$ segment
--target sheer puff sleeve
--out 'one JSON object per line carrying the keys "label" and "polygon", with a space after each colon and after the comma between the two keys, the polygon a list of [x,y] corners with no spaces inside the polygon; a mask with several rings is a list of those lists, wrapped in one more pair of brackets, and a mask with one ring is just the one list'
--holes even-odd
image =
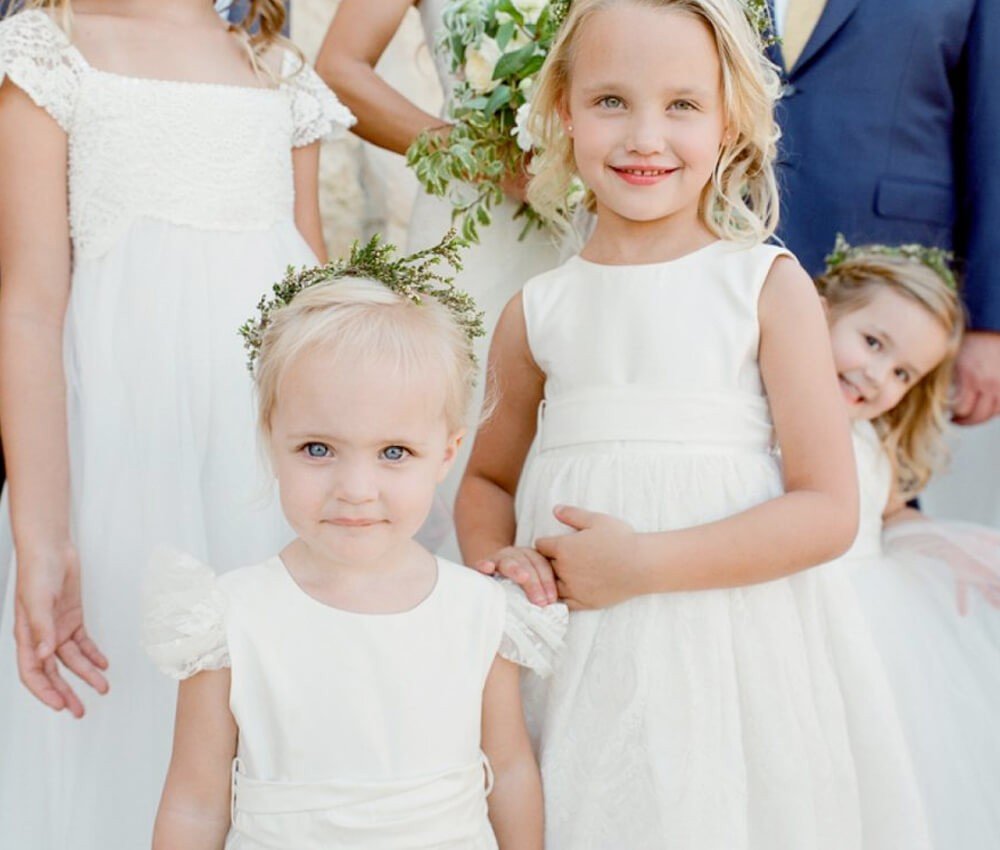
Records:
{"label": "sheer puff sleeve", "polygon": [[226,597],[211,568],[189,555],[160,548],[152,555],[143,601],[142,643],[145,651],[163,673],[175,679],[186,679],[201,671],[230,667],[225,625]]}
{"label": "sheer puff sleeve", "polygon": [[287,51],[284,60],[282,89],[290,95],[293,124],[292,147],[301,147],[322,139],[340,138],[357,120],[350,110],[339,101],[333,92],[310,66],[304,63],[292,51]]}
{"label": "sheer puff sleeve", "polygon": [[536,606],[528,600],[520,587],[507,580],[500,580],[506,603],[505,625],[498,653],[503,658],[530,669],[541,677],[546,677],[552,673],[563,644],[563,640],[568,624],[568,610],[564,604],[554,603],[544,607]]}
{"label": "sheer puff sleeve", "polygon": [[49,113],[65,132],[69,132],[80,86],[80,79],[86,67],[81,57],[55,23],[42,10],[27,10],[0,21],[0,84],[7,78],[22,90],[40,107]]}

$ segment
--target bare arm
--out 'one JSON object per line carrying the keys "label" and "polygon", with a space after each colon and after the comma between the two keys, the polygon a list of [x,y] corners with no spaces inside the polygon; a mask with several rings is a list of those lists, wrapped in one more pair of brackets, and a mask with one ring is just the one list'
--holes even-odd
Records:
{"label": "bare arm", "polygon": [[369,0],[342,0],[328,30],[316,61],[316,68],[319,74],[359,119],[353,131],[362,138],[380,147],[402,154],[422,131],[445,124],[441,119],[422,110],[377,75],[374,68],[412,4],[412,0],[383,0],[375,4]]}
{"label": "bare arm", "polygon": [[497,657],[486,680],[484,694],[482,746],[492,766],[495,778],[493,790],[488,799],[490,819],[501,850],[541,850],[543,843],[543,804],[540,774],[530,744],[524,719],[519,686],[519,670],[513,663]]}
{"label": "bare arm", "polygon": [[320,144],[318,141],[292,150],[295,202],[294,215],[297,228],[320,262],[325,263],[328,258],[323,236],[318,194],[318,171]]}
{"label": "bare arm", "polygon": [[[543,397],[544,375],[533,360],[528,344],[522,297],[518,292],[503,310],[494,334],[489,357],[489,369],[495,380],[499,398],[493,415],[478,430],[472,452],[456,499],[455,521],[463,559],[487,572],[497,570],[514,579],[525,578],[525,592],[545,595],[538,582],[538,572],[549,573],[547,562],[533,550],[514,549],[515,531],[514,497],[523,465],[535,433],[538,406]],[[555,601],[554,584],[550,601]]]}
{"label": "bare arm", "polygon": [[558,518],[579,529],[581,533],[535,541],[539,551],[553,560],[563,597],[581,607],[603,607],[640,594],[741,586],[776,579],[837,557],[851,544],[857,528],[857,488],[849,428],[837,385],[826,323],[818,297],[807,274],[792,260],[778,259],[770,273],[760,301],[760,364],[783,457],[785,494],[725,519],[679,531],[637,534],[621,520],[576,509],[557,511]]}
{"label": "bare arm", "polygon": [[107,664],[83,630],[79,567],[70,534],[68,447],[62,337],[70,286],[70,254],[67,189],[67,138],[60,126],[9,80],[0,87],[0,160],[3,164],[3,178],[0,182],[0,266],[4,272],[0,293],[0,405],[10,492],[11,519],[18,561],[15,621],[20,678],[42,702],[57,710],[68,708],[76,717],[84,714],[82,705],[59,671],[56,656],[101,693],[108,688],[99,670]]}
{"label": "bare arm", "polygon": [[181,683],[179,689],[172,756],[155,823],[153,845],[154,850],[222,850],[230,823],[231,766],[236,750],[237,728],[228,706],[230,679],[229,670],[202,672]]}

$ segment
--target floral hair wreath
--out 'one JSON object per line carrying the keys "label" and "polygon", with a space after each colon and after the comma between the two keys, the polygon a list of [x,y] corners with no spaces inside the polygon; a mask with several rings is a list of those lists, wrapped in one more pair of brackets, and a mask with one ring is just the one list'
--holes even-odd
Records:
{"label": "floral hair wreath", "polygon": [[289,305],[298,293],[313,286],[332,283],[343,278],[357,278],[377,281],[387,288],[419,305],[425,296],[434,298],[452,313],[470,342],[485,335],[483,315],[469,294],[455,287],[454,276],[440,273],[435,269],[442,260],[456,272],[461,271],[460,249],[467,245],[450,229],[436,246],[395,259],[396,247],[375,235],[365,245],[355,241],[347,258],[341,258],[320,266],[297,270],[289,266],[282,281],[273,285],[271,298],[263,295],[257,306],[258,315],[244,323],[239,330],[248,353],[248,368],[252,373],[273,312]]}
{"label": "floral hair wreath", "polygon": [[833,251],[825,257],[826,272],[829,273],[845,262],[873,255],[893,259],[904,259],[921,263],[935,272],[951,290],[958,291],[958,282],[953,268],[954,254],[950,251],[935,247],[915,243],[896,246],[877,244],[859,246],[855,247],[850,245],[842,234],[838,232]]}

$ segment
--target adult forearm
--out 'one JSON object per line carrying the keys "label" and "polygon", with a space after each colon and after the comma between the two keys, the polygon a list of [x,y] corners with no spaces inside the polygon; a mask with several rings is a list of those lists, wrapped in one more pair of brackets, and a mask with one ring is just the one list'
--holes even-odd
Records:
{"label": "adult forearm", "polygon": [[443,120],[421,109],[382,79],[369,64],[363,61],[335,54],[317,61],[317,72],[359,119],[352,131],[370,143],[402,155],[418,135],[426,130],[447,125]]}
{"label": "adult forearm", "polygon": [[851,545],[857,530],[857,511],[853,500],[838,499],[826,493],[797,490],[720,521],[677,531],[639,534],[636,543],[636,563],[633,577],[635,594],[700,590],[743,586],[777,579],[836,558]]}
{"label": "adult forearm", "polygon": [[455,522],[457,535],[464,562],[468,564],[474,564],[493,555],[497,551],[514,543],[516,530],[513,496],[494,482],[476,475],[467,473],[462,482],[455,503]]}
{"label": "adult forearm", "polygon": [[64,375],[62,361],[62,323],[37,318],[29,313],[14,312],[0,297],[0,427],[3,431],[13,531],[16,545],[21,551],[68,543],[70,539],[69,514],[69,467]]}

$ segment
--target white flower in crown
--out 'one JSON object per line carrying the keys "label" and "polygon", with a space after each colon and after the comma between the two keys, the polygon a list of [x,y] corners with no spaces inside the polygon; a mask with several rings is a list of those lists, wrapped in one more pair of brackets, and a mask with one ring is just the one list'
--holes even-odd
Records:
{"label": "white flower in crown", "polygon": [[469,48],[466,52],[466,59],[464,67],[464,76],[474,91],[481,94],[490,93],[500,82],[492,78],[496,65],[503,53],[494,39],[484,36],[477,46]]}
{"label": "white flower in crown", "polygon": [[517,11],[521,13],[526,23],[531,24],[536,23],[541,13],[549,4],[549,0],[512,0],[512,4]]}
{"label": "white flower in crown", "polygon": [[529,125],[529,118],[531,107],[530,101],[522,104],[518,109],[515,116],[515,126],[510,133],[515,136],[519,150],[526,152],[532,151],[537,141],[531,132]]}

